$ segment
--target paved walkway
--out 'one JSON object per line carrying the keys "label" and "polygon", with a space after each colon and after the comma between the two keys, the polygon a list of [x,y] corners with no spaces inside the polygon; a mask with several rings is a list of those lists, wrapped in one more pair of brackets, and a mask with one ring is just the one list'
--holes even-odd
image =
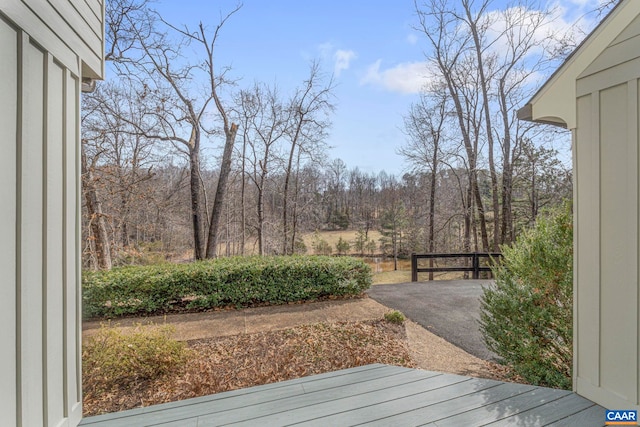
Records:
{"label": "paved walkway", "polygon": [[[369,297],[360,299],[336,300],[299,304],[195,313],[179,314],[141,318],[116,319],[110,323],[124,329],[132,329],[141,324],[170,324],[176,328],[176,337],[181,340],[190,340],[264,332],[285,329],[309,323],[378,320],[391,309]],[[422,369],[489,378],[494,378],[496,373],[490,365],[432,333],[412,321],[406,321],[406,329],[409,347],[414,362]],[[104,321],[83,322],[83,337],[87,338],[97,332]]]}
{"label": "paved walkway", "polygon": [[[390,309],[372,299],[368,298],[347,300],[334,300],[310,303],[251,308],[236,310],[225,310],[209,312],[180,314],[173,314],[165,316],[155,316],[144,318],[134,318],[116,319],[110,323],[125,328],[132,328],[140,324],[158,324],[171,323],[176,329],[176,335],[185,340],[201,339],[216,336],[228,336],[240,334],[247,334],[284,329],[305,324],[323,322],[359,321],[380,319]],[[104,321],[83,322],[83,336],[90,336],[98,330]]]}
{"label": "paved walkway", "polygon": [[407,317],[433,333],[473,355],[485,360],[496,359],[496,355],[487,349],[482,337],[479,326],[480,300],[482,293],[482,287],[490,284],[491,280],[456,280],[454,281],[435,281],[373,286],[367,293],[372,298],[384,305],[403,312]]}

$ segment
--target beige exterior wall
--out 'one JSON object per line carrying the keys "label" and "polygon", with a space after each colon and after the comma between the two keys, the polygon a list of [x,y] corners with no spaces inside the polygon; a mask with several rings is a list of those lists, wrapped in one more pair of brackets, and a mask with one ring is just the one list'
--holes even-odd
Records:
{"label": "beige exterior wall", "polygon": [[2,0],[0,11],[11,19],[16,25],[27,33],[62,64],[69,69],[76,69],[79,59],[82,63],[82,77],[102,78],[104,69],[103,59],[104,45],[104,4],[102,0]]}
{"label": "beige exterior wall", "polygon": [[575,339],[574,387],[578,393],[612,409],[640,409],[640,346],[639,227],[640,178],[639,173],[639,108],[640,50],[631,48],[628,42],[640,47],[640,19],[636,18],[581,74],[576,83],[576,107],[577,127],[575,133],[576,250],[574,271]]}
{"label": "beige exterior wall", "polygon": [[574,302],[575,306],[575,389],[580,394],[610,408],[639,409],[639,358],[640,334],[638,314],[640,310],[638,280],[638,199],[638,79],[581,95],[577,100],[576,161],[575,169],[576,191],[576,245],[574,278],[575,282]]}
{"label": "beige exterior wall", "polygon": [[79,244],[80,232],[79,110],[81,77],[102,77],[103,5],[95,0],[30,1],[4,0],[0,5],[0,145],[0,275],[0,375],[0,426],[76,426],[81,418],[81,310]]}

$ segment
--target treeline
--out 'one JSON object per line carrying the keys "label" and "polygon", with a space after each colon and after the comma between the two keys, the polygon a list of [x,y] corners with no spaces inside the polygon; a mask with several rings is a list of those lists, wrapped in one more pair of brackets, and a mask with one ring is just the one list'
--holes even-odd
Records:
{"label": "treeline", "polygon": [[[302,234],[318,230],[358,229],[357,250],[398,255],[416,252],[490,250],[511,242],[522,228],[532,224],[541,208],[571,196],[571,175],[554,150],[546,146],[556,135],[532,125],[519,122],[515,114],[535,90],[534,76],[541,75],[563,56],[560,48],[571,44],[563,34],[540,31],[549,24],[550,13],[534,11],[525,4],[502,11],[488,11],[489,1],[455,3],[433,0],[416,4],[419,32],[423,35],[430,79],[421,96],[405,115],[406,144],[398,149],[410,172],[400,176],[367,173],[348,166],[340,160],[328,160],[327,138],[334,106],[334,81],[313,61],[306,78],[288,92],[262,81],[240,88],[228,69],[215,66],[215,45],[226,21],[242,14],[240,5],[211,28],[201,24],[196,29],[169,24],[142,0],[115,0],[107,3],[106,32],[108,58],[114,77],[83,98],[82,142],[84,266],[105,269],[115,265],[175,255],[196,259],[248,254],[293,254],[313,251],[303,245]],[[382,242],[372,242],[367,233],[377,229],[384,237]]]}
{"label": "treeline", "polygon": [[[290,207],[291,220],[288,241],[284,241],[282,216],[285,173],[274,173],[265,178],[262,197],[252,180],[235,165],[229,179],[229,197],[224,205],[220,231],[219,256],[259,254],[260,224],[262,220],[263,253],[270,255],[288,253],[315,253],[314,248],[305,246],[301,235],[318,231],[351,229],[359,231],[355,241],[349,243],[353,252],[406,256],[412,252],[429,252],[430,178],[429,173],[408,173],[398,177],[383,172],[376,174],[363,172],[356,168],[349,169],[340,159],[323,166],[311,162],[301,166],[295,176],[297,197],[296,205]],[[137,168],[104,165],[93,168],[92,181],[101,205],[107,240],[115,265],[164,260],[163,255],[179,259],[193,258],[193,243],[190,216],[189,170],[186,164],[164,164],[160,159],[158,164]],[[548,151],[542,150],[539,168],[532,168],[527,161],[517,162],[513,206],[513,234],[534,222],[538,211],[545,206],[557,205],[571,196],[571,174]],[[434,215],[434,251],[483,250],[477,218],[472,221],[472,240],[470,249],[466,242],[464,207],[462,195],[466,194],[465,169],[441,170],[436,176],[437,196]],[[95,223],[96,216],[90,217],[85,210],[84,256],[86,267],[97,267]],[[202,180],[207,183],[206,194],[215,190],[217,171],[202,170]],[[484,201],[490,200],[490,183],[488,171],[479,172]],[[373,230],[379,230],[384,237],[381,242],[368,234]],[[261,196],[264,200],[262,214],[258,214],[258,200]]]}

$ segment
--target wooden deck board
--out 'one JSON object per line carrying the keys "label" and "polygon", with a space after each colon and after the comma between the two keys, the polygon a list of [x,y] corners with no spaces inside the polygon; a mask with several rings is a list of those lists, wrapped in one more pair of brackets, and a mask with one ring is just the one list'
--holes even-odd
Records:
{"label": "wooden deck board", "polygon": [[206,396],[110,414],[87,418],[82,422],[82,426],[103,426],[102,422],[108,422],[108,427],[126,427],[137,418],[144,418],[146,423],[150,425],[154,423],[166,423],[199,414],[207,414],[239,408],[247,407],[254,402],[263,403],[273,401],[291,396],[297,396],[305,393],[304,383],[310,389],[334,388],[334,384],[351,384],[370,379],[381,378],[413,371],[409,369],[377,364],[301,378],[283,382],[275,383]]}
{"label": "wooden deck board", "polygon": [[580,412],[594,405],[593,403],[572,393],[571,393],[550,403],[522,412],[515,415],[487,425],[493,427],[501,427],[520,426],[525,424],[532,427],[541,426],[545,426],[549,424],[566,418],[572,415]]}
{"label": "wooden deck board", "polygon": [[[441,382],[443,376],[424,371],[418,375],[414,372],[408,371],[390,378],[384,378],[315,392],[279,400],[275,406],[271,403],[254,405],[201,418],[204,426],[220,424],[241,423],[246,420],[249,425],[283,425],[284,421],[289,419],[304,420],[307,413],[313,413],[318,406],[322,412],[337,410],[344,405],[357,401],[375,399],[377,395],[392,395],[396,393],[403,394],[410,393],[414,390],[423,390],[432,386],[430,384]],[[250,413],[249,418],[246,413]]]}
{"label": "wooden deck board", "polygon": [[[389,400],[375,404],[375,408],[370,405],[355,408],[350,408],[346,411],[307,422],[305,425],[312,426],[338,425],[343,419],[348,419],[350,425],[368,424],[378,421],[383,425],[389,422],[389,418],[400,415],[404,415],[422,407],[446,401],[458,396],[477,392],[484,389],[499,386],[499,382],[488,380],[479,380],[467,379],[467,380],[449,384],[442,387],[411,395],[398,399]],[[421,416],[418,420],[424,420]]]}
{"label": "wooden deck board", "polygon": [[[456,415],[437,422],[439,427],[445,427],[449,426],[458,427],[462,425],[484,425],[496,420],[498,420],[515,415],[521,412],[524,413],[530,409],[538,407],[554,401],[570,392],[562,390],[535,388],[533,390],[502,400],[482,406],[473,410]],[[535,415],[527,416],[524,425],[529,426],[528,420],[535,420]]]}
{"label": "wooden deck board", "polygon": [[518,384],[506,383],[377,364],[197,398],[84,419],[80,425],[92,427],[146,426],[179,427],[199,427],[224,425],[245,426],[274,426],[293,425],[317,426],[345,425],[386,425],[390,426],[423,425],[431,427],[489,425],[494,426],[602,426],[604,422],[604,409],[570,392]]}
{"label": "wooden deck board", "polygon": [[[404,402],[410,407],[404,412],[398,411],[397,414],[387,419],[381,419],[377,421],[371,421],[366,425],[389,425],[390,421],[398,425],[419,425],[427,422],[443,420],[456,415],[479,408],[485,405],[512,397],[526,392],[532,389],[531,386],[502,383],[495,387],[468,392],[465,390],[452,390],[446,397],[446,399],[436,402],[423,401],[419,398],[412,402]],[[414,405],[413,410],[410,405]]]}
{"label": "wooden deck board", "polygon": [[[271,425],[276,426],[310,422],[312,420],[320,420],[320,424],[326,426],[332,424],[327,424],[325,420],[327,414],[340,414],[354,408],[373,407],[385,402],[400,399],[415,394],[423,393],[430,390],[436,390],[455,382],[465,381],[464,377],[444,375],[425,378],[421,380],[399,384],[388,384],[382,387],[372,388],[350,388],[344,391],[346,395],[340,398],[329,393],[330,400],[316,403],[317,396],[309,396],[304,405],[297,408],[285,409],[279,407],[276,413],[266,414],[260,418],[255,418],[233,425],[242,426],[254,425],[258,420],[261,425]],[[340,425],[339,422],[333,425]]]}
{"label": "wooden deck board", "polygon": [[594,405],[585,410],[562,419],[548,425],[547,427],[563,427],[570,426],[593,427],[602,427],[604,424],[604,419],[605,417],[603,408],[594,404]]}

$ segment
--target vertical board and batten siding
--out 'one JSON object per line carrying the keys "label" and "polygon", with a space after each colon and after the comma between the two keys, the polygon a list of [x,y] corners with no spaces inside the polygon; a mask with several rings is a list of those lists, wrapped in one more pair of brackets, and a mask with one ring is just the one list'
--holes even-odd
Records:
{"label": "vertical board and batten siding", "polygon": [[619,409],[640,409],[640,348],[639,235],[639,135],[640,18],[636,18],[580,75],[577,81],[577,125],[575,136],[576,223],[575,298],[575,359],[574,386],[578,393],[607,407]]}
{"label": "vertical board and batten siding", "polygon": [[0,159],[0,264],[0,338],[4,344],[0,348],[0,426],[76,426],[82,418],[81,395],[80,194],[80,84],[83,77],[98,78],[103,75],[103,2],[98,0],[75,1],[61,0],[4,0],[0,6],[0,138],[2,155]]}
{"label": "vertical board and batten siding", "polygon": [[103,61],[104,53],[104,4],[102,0],[3,0],[0,10],[14,22],[16,26],[27,33],[32,39],[36,40],[63,65],[70,70],[77,68],[78,58],[81,62],[82,66],[81,72],[83,77],[100,78],[104,75],[104,66]]}
{"label": "vertical board and batten siding", "polygon": [[0,342],[5,344],[0,346],[0,384],[3,396],[0,400],[0,425],[13,425],[9,422],[16,419],[17,398],[15,389],[16,381],[16,349],[14,344],[17,343],[16,328],[16,246],[17,154],[17,106],[15,100],[17,95],[18,79],[17,56],[18,32],[4,21],[0,19],[0,49],[3,59],[0,64],[0,137],[2,152],[0,156],[0,201],[0,237],[0,271],[2,275],[0,290]]}

